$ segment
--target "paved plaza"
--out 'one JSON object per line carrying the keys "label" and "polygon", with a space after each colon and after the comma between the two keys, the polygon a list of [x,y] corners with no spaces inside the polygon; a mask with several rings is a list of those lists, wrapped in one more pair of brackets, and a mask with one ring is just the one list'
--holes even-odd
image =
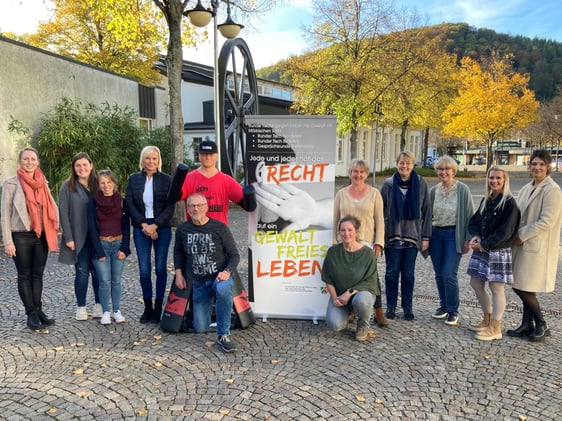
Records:
{"label": "paved plaza", "polygon": [[[450,327],[430,315],[439,306],[431,262],[419,256],[417,263],[413,322],[405,321],[400,310],[387,329],[372,325],[370,339],[362,343],[354,341],[353,328],[341,333],[329,333],[323,321],[267,319],[246,330],[234,330],[232,336],[238,347],[236,354],[223,354],[214,344],[215,334],[165,333],[155,324],[141,325],[138,320],[143,310],[134,249],[125,267],[122,309],[128,323],[103,326],[96,320],[74,321],[73,267],[58,264],[56,254],[51,254],[45,274],[44,310],[57,321],[48,331],[37,333],[26,328],[24,309],[18,296],[14,263],[0,252],[0,420],[359,420],[559,420],[562,416],[562,264],[559,264],[557,291],[539,297],[553,334],[542,344],[505,336],[501,341],[481,342],[467,328],[469,322],[481,318],[481,313],[466,274],[468,257],[463,257],[459,273],[461,300],[460,327]],[[246,214],[238,208],[231,208],[231,226],[242,252],[247,248]],[[520,301],[508,287],[508,308],[504,317],[503,331],[518,326],[521,319]],[[244,253],[241,265],[243,279],[247,273],[247,259]],[[379,259],[379,275],[384,275],[384,259]]]}

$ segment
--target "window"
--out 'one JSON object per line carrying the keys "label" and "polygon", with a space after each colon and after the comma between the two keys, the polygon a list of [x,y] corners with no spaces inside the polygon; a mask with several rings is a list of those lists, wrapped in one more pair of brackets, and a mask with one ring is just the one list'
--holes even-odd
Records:
{"label": "window", "polygon": [[199,163],[199,157],[198,150],[199,146],[203,139],[201,138],[203,137],[193,137],[193,140],[191,145],[193,153],[193,159],[194,163]]}

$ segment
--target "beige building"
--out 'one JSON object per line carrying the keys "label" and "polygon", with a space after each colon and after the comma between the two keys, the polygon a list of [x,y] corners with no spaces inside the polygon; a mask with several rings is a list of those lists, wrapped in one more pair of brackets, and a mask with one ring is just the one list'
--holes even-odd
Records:
{"label": "beige building", "polygon": [[41,118],[65,97],[87,104],[115,104],[122,108],[126,106],[136,111],[139,116],[139,125],[146,127],[160,127],[168,124],[167,92],[165,88],[149,88],[139,85],[136,80],[129,78],[6,38],[0,36],[0,113],[0,184],[8,177],[15,174],[17,161],[17,139],[7,130],[10,122],[15,120],[31,130],[33,136],[39,130]]}

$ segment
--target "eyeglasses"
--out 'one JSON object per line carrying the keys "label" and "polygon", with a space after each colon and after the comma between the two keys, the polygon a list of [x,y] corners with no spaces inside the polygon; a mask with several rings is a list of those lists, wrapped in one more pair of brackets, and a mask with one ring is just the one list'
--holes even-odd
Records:
{"label": "eyeglasses", "polygon": [[202,209],[208,204],[204,203],[200,203],[198,204],[188,204],[188,208],[193,209],[197,208],[198,209]]}
{"label": "eyeglasses", "polygon": [[437,171],[445,171],[452,170],[452,168],[437,168]]}

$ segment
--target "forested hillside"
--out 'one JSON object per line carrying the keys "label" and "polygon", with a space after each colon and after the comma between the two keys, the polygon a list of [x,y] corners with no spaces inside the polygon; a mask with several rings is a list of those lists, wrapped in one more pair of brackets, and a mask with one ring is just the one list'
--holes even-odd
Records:
{"label": "forested hillside", "polygon": [[[424,28],[431,37],[441,38],[444,51],[457,55],[459,63],[462,57],[467,56],[477,60],[490,57],[493,51],[502,55],[508,53],[513,54],[515,59],[514,64],[518,73],[530,73],[530,87],[535,93],[536,98],[541,102],[551,100],[555,95],[557,86],[562,84],[562,43],[551,40],[501,34],[489,29],[479,29],[463,23],[457,24],[442,24]],[[289,84],[293,83],[283,69],[285,60],[273,65],[257,70],[257,77]]]}

